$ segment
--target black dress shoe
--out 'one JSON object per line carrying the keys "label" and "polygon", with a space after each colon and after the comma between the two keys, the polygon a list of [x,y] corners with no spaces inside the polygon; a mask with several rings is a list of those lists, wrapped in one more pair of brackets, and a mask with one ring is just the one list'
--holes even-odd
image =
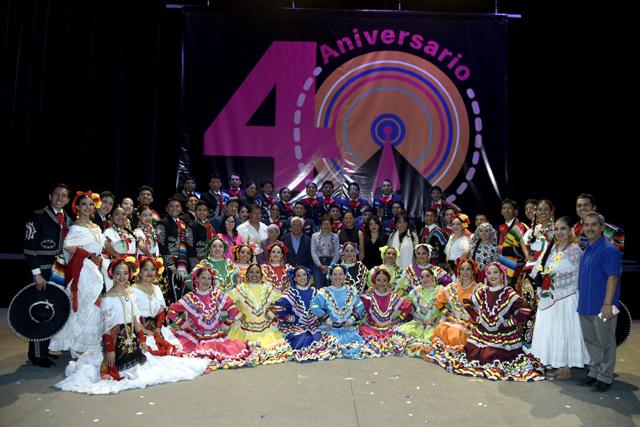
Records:
{"label": "black dress shoe", "polygon": [[55,365],[55,363],[51,360],[45,357],[41,357],[43,358],[34,358],[30,359],[33,365],[46,368],[50,368],[50,367]]}
{"label": "black dress shoe", "polygon": [[59,356],[55,354],[53,354],[47,353],[47,356],[45,357],[53,359],[58,359]]}
{"label": "black dress shoe", "polygon": [[592,391],[597,392],[606,392],[612,385],[612,383],[606,383],[602,381],[598,380],[594,382],[592,387]]}
{"label": "black dress shoe", "polygon": [[590,386],[594,384],[597,380],[598,379],[586,375],[585,377],[580,380],[579,384],[583,386]]}

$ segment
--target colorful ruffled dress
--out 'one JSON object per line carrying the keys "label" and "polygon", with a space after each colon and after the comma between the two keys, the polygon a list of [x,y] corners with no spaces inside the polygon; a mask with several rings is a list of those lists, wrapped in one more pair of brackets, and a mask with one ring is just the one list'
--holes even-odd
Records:
{"label": "colorful ruffled dress", "polygon": [[424,266],[414,264],[405,268],[400,279],[402,283],[401,287],[409,291],[421,285],[420,279],[423,270],[428,268],[435,274],[438,284],[445,286],[451,283],[452,279],[446,271],[440,267],[432,265]]}
{"label": "colorful ruffled dress", "polygon": [[404,348],[402,345],[394,348],[394,344],[402,343],[399,341],[392,341],[391,338],[394,333],[396,325],[405,321],[410,317],[412,309],[411,303],[404,299],[394,292],[389,292],[379,293],[376,289],[372,293],[360,295],[363,303],[366,316],[365,323],[360,326],[359,331],[368,346],[372,348],[378,355],[383,356],[396,353],[404,353]]}
{"label": "colorful ruffled dress", "polygon": [[261,265],[263,276],[267,282],[271,284],[278,292],[282,293],[289,288],[290,284],[290,280],[289,273],[293,268],[290,264],[286,264],[286,263],[275,266],[271,264],[265,264]]}
{"label": "colorful ruffled dress", "polygon": [[303,289],[294,286],[287,289],[281,298],[276,302],[277,314],[280,319],[279,328],[284,334],[285,338],[293,350],[293,359],[298,362],[303,362],[334,359],[340,355],[340,344],[333,336],[320,331],[320,319],[310,311],[311,304],[317,292],[316,288],[310,287]]}
{"label": "colorful ruffled dress", "polygon": [[209,371],[221,368],[234,368],[253,365],[255,361],[252,347],[242,340],[234,339],[227,336],[228,325],[239,316],[239,311],[230,297],[220,289],[215,288],[205,291],[193,291],[182,297],[178,302],[171,304],[168,314],[169,319],[173,322],[172,328],[179,343],[176,349],[175,354],[187,357],[203,357],[210,358],[211,362],[208,368]]}
{"label": "colorful ruffled dress", "polygon": [[445,346],[461,346],[465,344],[472,328],[472,323],[468,314],[463,304],[463,300],[470,299],[477,286],[476,284],[472,284],[467,288],[463,288],[461,282],[456,282],[439,288],[436,297],[435,305],[443,314],[439,323],[434,332],[434,340]]}
{"label": "colorful ruffled dress", "polygon": [[270,311],[274,312],[276,301],[282,297],[268,282],[254,284],[250,283],[239,283],[229,294],[242,314],[241,320],[236,320],[229,333],[229,337],[238,340],[254,343],[258,363],[263,364],[281,363],[289,359],[292,353],[292,349],[278,329],[275,317],[271,320],[265,315]]}
{"label": "colorful ruffled dress", "polygon": [[365,346],[356,324],[362,317],[364,313],[364,306],[355,288],[348,286],[336,287],[332,285],[319,290],[312,301],[311,312],[324,321],[321,328],[339,341],[341,349],[341,357],[352,359],[361,359],[368,355],[374,355]]}
{"label": "colorful ruffled dress", "polygon": [[233,262],[224,258],[219,260],[215,260],[211,258],[206,258],[199,262],[211,267],[218,273],[217,278],[219,281],[218,287],[227,292],[237,284],[239,275],[239,271]]}
{"label": "colorful ruffled dress", "polygon": [[439,323],[442,314],[435,304],[437,295],[441,288],[439,286],[428,288],[420,285],[410,291],[408,298],[413,307],[413,320],[398,326],[392,338],[395,347],[404,348],[404,354],[411,357],[425,357],[432,349],[432,341],[436,327]]}
{"label": "colorful ruffled dress", "polygon": [[352,286],[356,288],[359,294],[365,293],[366,289],[366,281],[368,273],[368,270],[362,262],[358,261],[356,263],[350,264],[342,263],[346,270],[345,280],[345,284]]}

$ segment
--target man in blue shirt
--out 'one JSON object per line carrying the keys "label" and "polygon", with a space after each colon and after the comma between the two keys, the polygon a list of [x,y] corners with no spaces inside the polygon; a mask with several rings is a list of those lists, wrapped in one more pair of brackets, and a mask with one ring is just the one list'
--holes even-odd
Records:
{"label": "man in blue shirt", "polygon": [[605,220],[603,216],[595,212],[589,212],[583,216],[583,232],[588,242],[580,262],[579,281],[579,295],[578,310],[584,339],[590,358],[588,374],[581,383],[591,386],[593,391],[607,391],[612,384],[616,358],[616,343],[615,339],[617,306],[619,305],[620,289],[618,283],[621,272],[621,255],[619,249],[604,238],[603,233],[605,226]]}

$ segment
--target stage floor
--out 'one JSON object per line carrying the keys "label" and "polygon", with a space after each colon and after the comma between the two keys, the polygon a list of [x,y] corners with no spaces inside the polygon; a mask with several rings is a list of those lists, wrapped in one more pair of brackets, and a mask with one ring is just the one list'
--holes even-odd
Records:
{"label": "stage floor", "polygon": [[[52,386],[61,379],[68,359],[64,356],[57,360],[57,366],[50,369],[32,367],[26,361],[27,344],[8,331],[5,310],[0,310],[0,426],[118,425],[165,426],[171,425],[200,426],[391,426],[458,425],[495,426],[520,425],[559,426],[640,426],[640,322],[635,322],[633,336],[618,352],[617,377],[613,387],[606,393],[596,393],[577,384],[576,380],[529,383],[497,382],[453,375],[434,365],[415,359],[392,357],[359,361],[338,360],[301,365],[293,363],[228,371],[217,371],[192,381],[160,385],[145,389],[124,391],[117,395],[91,396],[59,391]],[[583,374],[575,370],[574,378]]]}

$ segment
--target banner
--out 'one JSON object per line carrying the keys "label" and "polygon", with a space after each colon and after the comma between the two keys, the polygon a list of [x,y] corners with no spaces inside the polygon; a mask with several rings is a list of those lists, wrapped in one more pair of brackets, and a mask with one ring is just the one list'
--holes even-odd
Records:
{"label": "banner", "polygon": [[360,184],[362,197],[369,198],[379,190],[382,179],[390,179],[411,215],[419,215],[433,185],[442,187],[451,202],[476,210],[495,209],[506,182],[506,21],[496,16],[447,16],[422,13],[288,10],[254,12],[186,11],[184,22],[184,104],[186,144],[192,157],[191,166],[195,175],[204,177],[215,171],[225,178],[232,172],[241,174],[243,181],[273,179],[276,188],[287,187],[301,192],[307,182],[331,180],[337,188],[354,181]]}

